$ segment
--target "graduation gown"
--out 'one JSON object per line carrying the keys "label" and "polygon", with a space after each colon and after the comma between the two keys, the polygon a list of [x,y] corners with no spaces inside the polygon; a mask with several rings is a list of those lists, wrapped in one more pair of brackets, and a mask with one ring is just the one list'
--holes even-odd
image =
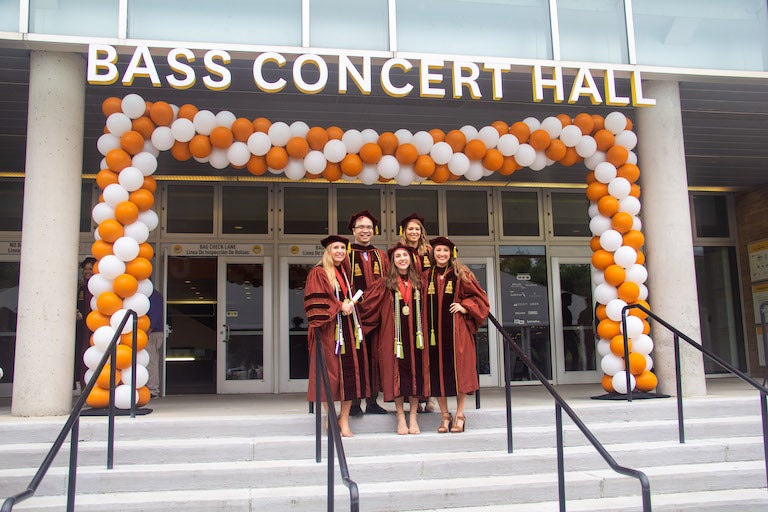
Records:
{"label": "graduation gown", "polygon": [[[476,349],[474,335],[486,319],[489,312],[489,302],[485,292],[473,276],[467,281],[458,278],[452,267],[442,269],[436,267],[423,273],[426,294],[425,305],[426,310],[425,337],[428,341],[428,366],[431,396],[455,396],[459,393],[471,393],[479,388],[476,364]],[[449,307],[452,302],[457,302],[468,310],[467,314],[450,314]]]}
{"label": "graduation gown", "polygon": [[[322,383],[316,383],[316,364],[315,343],[321,343],[328,369],[333,401],[344,401],[365,398],[370,395],[367,350],[365,344],[361,342],[359,348],[356,345],[354,320],[353,315],[345,316],[341,314],[341,307],[345,294],[331,284],[321,264],[317,265],[310,270],[305,285],[304,306],[309,326],[308,333],[310,360],[309,385],[307,395],[308,401],[315,401],[315,386],[320,385],[323,399],[326,399]],[[339,328],[343,337],[343,349],[336,353]],[[344,275],[348,275],[345,267],[335,267]]]}
{"label": "graduation gown", "polygon": [[411,254],[412,261],[414,266],[419,273],[432,268],[433,264],[431,258],[432,254],[431,249],[424,255],[420,255],[417,249],[409,246],[409,250]]}
{"label": "graduation gown", "polygon": [[[385,280],[381,279],[369,287],[367,300],[361,305],[368,321],[380,324],[379,331],[378,359],[381,371],[381,389],[385,401],[390,402],[400,396],[407,400],[410,397],[424,397],[429,395],[429,378],[426,351],[426,336],[422,334],[422,349],[417,348],[417,334],[419,327],[424,330],[424,302],[420,299],[418,308],[415,293],[411,294],[410,300],[399,300],[398,311],[395,311],[396,293],[385,286]],[[409,315],[403,315],[402,308],[407,304]],[[398,338],[401,345],[400,353],[402,357],[398,357]],[[399,332],[395,321],[399,321]]]}

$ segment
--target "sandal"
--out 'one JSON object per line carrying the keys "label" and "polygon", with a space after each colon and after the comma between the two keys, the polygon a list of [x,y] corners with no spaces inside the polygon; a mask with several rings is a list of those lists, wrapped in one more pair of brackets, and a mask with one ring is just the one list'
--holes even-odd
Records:
{"label": "sandal", "polygon": [[449,431],[452,433],[460,433],[464,432],[466,423],[466,417],[463,415],[457,415],[456,420],[454,424]]}
{"label": "sandal", "polygon": [[451,425],[453,421],[453,417],[450,413],[446,413],[442,415],[440,426],[437,431],[439,433],[447,433],[451,429]]}

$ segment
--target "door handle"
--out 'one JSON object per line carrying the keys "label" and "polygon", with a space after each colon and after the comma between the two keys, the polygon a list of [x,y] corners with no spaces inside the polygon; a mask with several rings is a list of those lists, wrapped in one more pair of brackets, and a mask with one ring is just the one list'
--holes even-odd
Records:
{"label": "door handle", "polygon": [[223,325],[224,329],[224,335],[223,342],[225,343],[229,341],[230,337],[230,329],[227,323]]}

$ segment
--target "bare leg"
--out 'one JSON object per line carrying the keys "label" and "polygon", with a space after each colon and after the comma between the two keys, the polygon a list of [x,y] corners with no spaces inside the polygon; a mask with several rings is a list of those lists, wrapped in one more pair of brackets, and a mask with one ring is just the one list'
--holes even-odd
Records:
{"label": "bare leg", "polygon": [[397,420],[397,434],[402,435],[408,434],[408,428],[405,417],[404,408],[404,401],[403,397],[396,397],[395,401]]}
{"label": "bare leg", "polygon": [[438,429],[438,433],[447,433],[451,427],[452,417],[448,409],[447,397],[438,397],[437,400],[441,413],[441,419],[440,424]]}
{"label": "bare leg", "polygon": [[409,415],[410,427],[408,431],[409,434],[421,434],[417,419],[419,403],[419,399],[415,397],[411,397],[409,401],[410,406],[409,411]]}
{"label": "bare leg", "polygon": [[464,413],[464,408],[466,400],[467,395],[463,393],[459,393],[456,398],[457,404],[456,419],[454,425],[451,429],[451,432],[456,433],[464,432],[465,428],[466,420]]}
{"label": "bare leg", "polygon": [[341,403],[339,421],[338,419],[341,435],[344,437],[353,437],[354,435],[350,428],[349,423],[350,410],[352,405],[352,400],[342,401]]}

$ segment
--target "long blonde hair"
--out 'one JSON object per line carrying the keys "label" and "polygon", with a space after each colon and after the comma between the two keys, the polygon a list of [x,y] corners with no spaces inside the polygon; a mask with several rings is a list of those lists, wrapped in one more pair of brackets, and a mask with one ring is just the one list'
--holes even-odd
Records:
{"label": "long blonde hair", "polygon": [[325,249],[321,259],[318,264],[322,266],[327,276],[329,281],[334,288],[338,286],[338,281],[336,277],[335,266],[331,253],[331,246],[334,244],[329,244]]}
{"label": "long blonde hair", "polygon": [[429,244],[427,238],[426,230],[423,224],[416,219],[409,220],[399,237],[399,242],[404,245],[410,246],[409,242],[406,237],[405,233],[409,224],[413,222],[417,223],[420,228],[420,237],[416,248],[417,252],[420,256],[424,256],[426,254],[430,254],[432,248]]}

